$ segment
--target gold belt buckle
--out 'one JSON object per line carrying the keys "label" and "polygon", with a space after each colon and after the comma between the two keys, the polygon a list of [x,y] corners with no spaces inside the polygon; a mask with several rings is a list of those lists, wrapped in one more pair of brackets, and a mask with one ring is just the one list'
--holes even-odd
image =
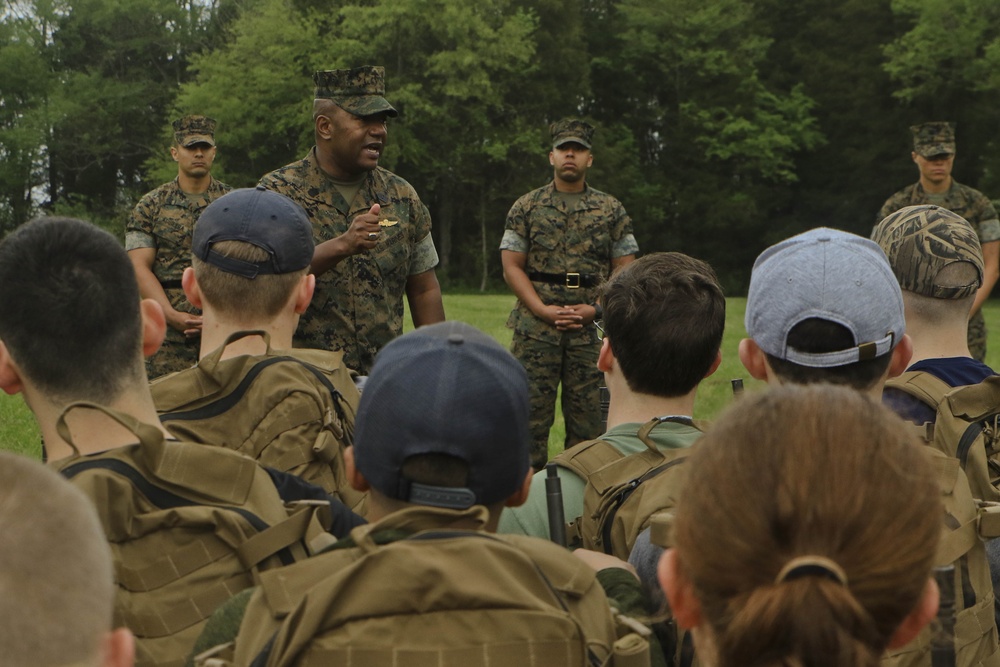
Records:
{"label": "gold belt buckle", "polygon": [[[581,284],[581,278],[579,272],[566,272],[566,282],[565,287],[572,289],[576,289],[580,288]],[[575,279],[575,284],[573,284],[573,279]]]}

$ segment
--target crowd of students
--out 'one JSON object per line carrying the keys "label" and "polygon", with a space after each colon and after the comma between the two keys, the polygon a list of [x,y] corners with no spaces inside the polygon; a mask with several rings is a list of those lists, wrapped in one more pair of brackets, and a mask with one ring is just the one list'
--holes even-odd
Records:
{"label": "crowd of students", "polygon": [[[22,395],[39,422],[50,468],[5,456],[0,467],[0,605],[4,605],[1,651],[18,665],[264,665],[668,665],[924,665],[944,654],[958,665],[1000,665],[987,539],[1000,535],[975,465],[989,466],[986,450],[961,460],[925,426],[943,415],[942,400],[912,400],[909,386],[928,373],[950,388],[988,383],[994,372],[968,355],[964,325],[984,272],[978,240],[965,219],[933,205],[903,208],[877,225],[872,240],[821,227],[768,248],[753,266],[740,359],[751,375],[773,386],[740,398],[711,425],[692,419],[697,387],[719,364],[726,303],[711,266],[679,253],[651,253],[620,269],[602,289],[604,335],[598,363],[611,394],[607,435],[555,458],[552,472],[530,468],[528,380],[522,365],[492,338],[460,321],[428,325],[391,341],[378,355],[359,395],[336,352],[291,350],[291,336],[313,293],[309,218],[281,194],[250,188],[231,192],[207,207],[194,231],[194,261],[181,280],[190,301],[204,310],[202,359],[212,363],[148,384],[143,360],[162,340],[166,323],[157,303],[140,299],[132,267],[118,240],[84,221],[48,217],[27,223],[0,242],[0,389]],[[240,399],[262,414],[259,428],[226,442],[185,429],[189,413],[226,420]],[[180,411],[163,387],[177,382],[213,398],[205,409]],[[558,515],[564,516],[572,552],[549,539]],[[337,399],[316,408],[317,386],[328,387]],[[561,480],[562,496],[545,493],[554,479]]]}

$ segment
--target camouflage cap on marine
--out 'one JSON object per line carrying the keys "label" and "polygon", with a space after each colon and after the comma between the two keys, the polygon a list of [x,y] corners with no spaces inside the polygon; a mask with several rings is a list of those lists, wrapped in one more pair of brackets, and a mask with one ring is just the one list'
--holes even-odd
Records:
{"label": "camouflage cap on marine", "polygon": [[202,115],[187,115],[173,122],[174,139],[177,144],[184,147],[189,147],[199,143],[205,143],[211,146],[215,146],[214,132],[216,127],[216,120]]}
{"label": "camouflage cap on marine", "polygon": [[[930,297],[944,299],[960,299],[974,294],[983,281],[983,261],[980,243],[974,229],[964,218],[946,209],[931,205],[908,206],[886,217],[874,229],[872,238],[884,251],[903,290]],[[943,284],[939,277],[942,270],[957,262],[967,262],[975,267],[977,274],[976,280],[966,284]]]}
{"label": "camouflage cap on marine", "polygon": [[584,121],[578,119],[566,118],[551,124],[550,128],[553,144],[553,148],[557,148],[562,145],[567,143],[574,142],[578,143],[590,150],[594,131],[594,127]]}
{"label": "camouflage cap on marine", "polygon": [[398,113],[385,98],[384,66],[362,66],[357,68],[319,71],[314,73],[313,78],[315,85],[315,99],[331,99],[339,106],[355,116],[368,116],[383,112],[392,117],[396,117]]}
{"label": "camouflage cap on marine", "polygon": [[953,155],[956,151],[954,124],[947,122],[929,122],[912,126],[910,130],[913,136],[913,151],[925,158],[929,158],[938,155]]}

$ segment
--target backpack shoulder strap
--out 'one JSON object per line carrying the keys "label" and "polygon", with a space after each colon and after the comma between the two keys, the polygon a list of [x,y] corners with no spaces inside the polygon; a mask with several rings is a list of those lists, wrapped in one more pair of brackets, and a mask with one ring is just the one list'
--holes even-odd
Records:
{"label": "backpack shoulder strap", "polygon": [[953,388],[941,379],[926,371],[907,371],[895,378],[891,378],[886,382],[886,386],[902,391],[920,400],[936,410],[945,397]]}
{"label": "backpack shoulder strap", "polygon": [[599,439],[579,443],[560,453],[552,459],[551,463],[569,469],[585,480],[589,478],[593,473],[607,465],[623,458],[623,454],[609,442]]}

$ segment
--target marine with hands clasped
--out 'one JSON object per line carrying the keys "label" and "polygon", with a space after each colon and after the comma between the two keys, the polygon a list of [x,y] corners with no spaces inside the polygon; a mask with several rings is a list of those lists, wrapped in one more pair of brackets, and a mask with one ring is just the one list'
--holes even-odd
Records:
{"label": "marine with hands clasped", "polygon": [[578,119],[564,119],[551,125],[552,149],[548,156],[554,172],[553,182],[519,197],[508,214],[500,248],[505,280],[518,299],[506,325],[515,330],[511,352],[521,361],[529,375],[532,411],[531,429],[533,441],[532,464],[538,470],[547,460],[548,433],[554,419],[554,407],[558,385],[562,384],[562,407],[566,425],[565,448],[600,435],[603,430],[599,406],[600,372],[596,369],[600,344],[594,322],[600,319],[600,307],[596,302],[599,286],[613,269],[634,260],[638,249],[630,220],[619,200],[586,184],[586,174],[593,162],[591,147],[594,127]]}
{"label": "marine with hands clasped", "polygon": [[344,351],[346,365],[364,375],[369,371],[378,351],[402,332],[403,294],[407,299],[415,327],[445,320],[440,287],[434,269],[439,259],[432,239],[430,214],[409,182],[378,165],[387,139],[387,119],[398,114],[385,98],[384,67],[365,66],[316,72],[313,114],[316,144],[304,158],[263,176],[260,184],[289,197],[303,207],[312,221],[316,246],[311,268],[317,279],[313,305],[303,314],[295,340],[295,346]]}
{"label": "marine with hands clasped", "polygon": [[169,151],[178,166],[177,177],[143,196],[130,215],[125,227],[125,246],[134,267],[142,298],[149,298],[158,302],[164,310],[168,324],[167,335],[159,351],[145,362],[150,379],[192,366],[198,361],[202,320],[200,312],[187,301],[181,285],[183,270],[190,265],[192,230],[202,211],[213,201],[231,190],[230,186],[212,178],[211,171],[217,150],[214,134],[217,121],[202,115],[187,115],[173,122],[174,142]]}

